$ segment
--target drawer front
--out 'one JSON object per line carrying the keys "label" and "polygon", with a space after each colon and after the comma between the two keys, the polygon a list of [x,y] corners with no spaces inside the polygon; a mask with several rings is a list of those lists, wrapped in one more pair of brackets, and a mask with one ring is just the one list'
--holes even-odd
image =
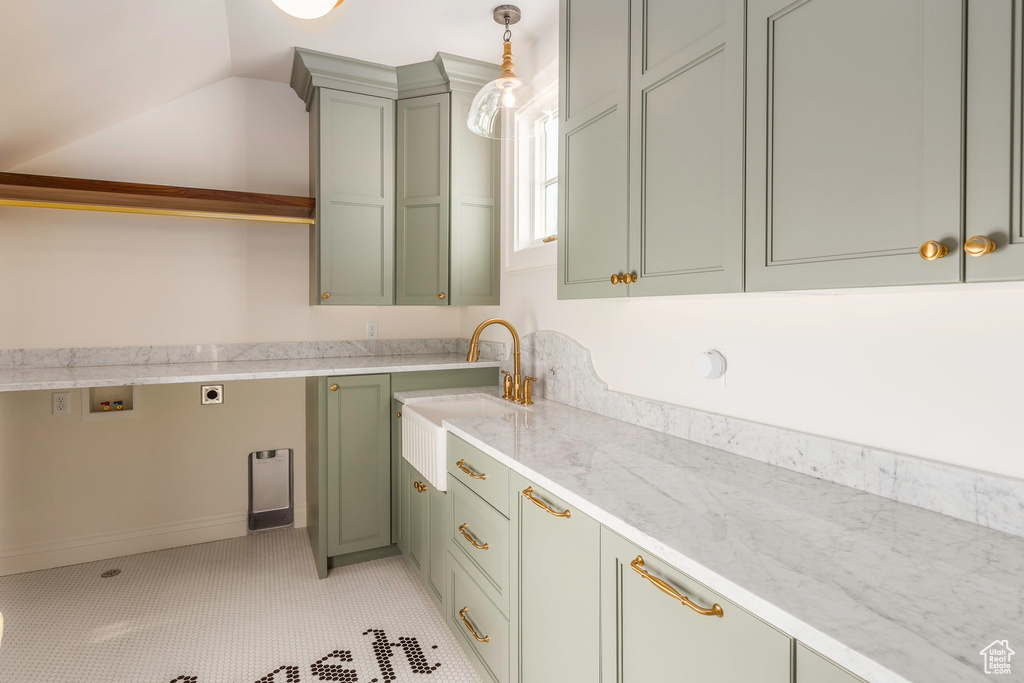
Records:
{"label": "drawer front", "polygon": [[489,680],[504,683],[509,682],[509,623],[499,610],[493,605],[480,587],[454,556],[450,555],[448,562],[449,597],[446,615],[449,627],[479,669]]}
{"label": "drawer front", "polygon": [[[601,528],[602,643],[618,643],[618,647],[602,648],[604,682],[615,683],[664,680],[664,672],[674,670],[685,661],[686,680],[704,683],[728,683],[752,681],[759,683],[790,683],[792,679],[792,641],[790,637],[610,530]],[[699,613],[668,593],[666,589],[693,602],[693,607],[711,612],[716,604],[720,615]]]}
{"label": "drawer front", "polygon": [[469,489],[450,476],[448,493],[451,501],[451,514],[449,518],[448,537],[455,553],[461,553],[467,568],[489,597],[507,617],[509,606],[509,521]]}
{"label": "drawer front", "polygon": [[447,471],[508,518],[508,480],[509,470],[491,457],[459,438],[449,433],[447,437]]}

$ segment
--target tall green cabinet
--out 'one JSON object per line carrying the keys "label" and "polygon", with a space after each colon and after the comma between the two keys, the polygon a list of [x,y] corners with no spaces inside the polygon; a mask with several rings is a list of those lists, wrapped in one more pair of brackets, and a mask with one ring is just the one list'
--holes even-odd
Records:
{"label": "tall green cabinet", "polygon": [[440,53],[431,61],[394,68],[296,47],[291,84],[310,112],[310,191],[317,198],[316,223],[310,230],[311,304],[326,305],[495,305],[499,303],[500,221],[499,217],[500,155],[498,142],[471,134],[466,124],[469,106],[477,90],[499,73],[495,65]]}

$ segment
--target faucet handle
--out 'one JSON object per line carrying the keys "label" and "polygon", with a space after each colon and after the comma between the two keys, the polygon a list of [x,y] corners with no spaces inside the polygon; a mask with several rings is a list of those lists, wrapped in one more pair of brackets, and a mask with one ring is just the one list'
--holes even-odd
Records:
{"label": "faucet handle", "polygon": [[510,401],[513,397],[513,380],[511,375],[508,371],[502,370],[500,374],[504,375],[503,384],[503,398]]}
{"label": "faucet handle", "polygon": [[533,405],[532,396],[532,383],[537,381],[536,377],[526,376],[523,381],[523,405]]}

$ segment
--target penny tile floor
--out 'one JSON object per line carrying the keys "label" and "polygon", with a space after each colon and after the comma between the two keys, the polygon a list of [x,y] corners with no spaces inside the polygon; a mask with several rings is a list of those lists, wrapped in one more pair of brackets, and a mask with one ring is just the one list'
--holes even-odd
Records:
{"label": "penny tile floor", "polygon": [[[0,578],[0,611],[5,617],[5,631],[0,649],[0,681],[23,683],[312,683],[322,681],[357,683],[479,683],[480,679],[420,584],[400,556],[332,570],[326,581],[317,579],[304,529],[293,529]],[[113,578],[101,578],[102,571],[117,568],[122,572]]]}

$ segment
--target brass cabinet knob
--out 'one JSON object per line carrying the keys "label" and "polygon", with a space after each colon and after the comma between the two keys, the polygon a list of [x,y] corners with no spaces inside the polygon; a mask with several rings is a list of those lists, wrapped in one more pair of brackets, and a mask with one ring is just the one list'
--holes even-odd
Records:
{"label": "brass cabinet knob", "polygon": [[920,255],[924,260],[931,261],[937,260],[946,257],[949,250],[945,245],[937,241],[931,240],[922,244],[919,250]]}
{"label": "brass cabinet knob", "polygon": [[618,284],[622,281],[619,275],[617,274],[612,274],[610,278],[610,281],[612,285],[616,285]]}
{"label": "brass cabinet knob", "polygon": [[330,298],[330,293],[328,292],[324,292],[322,295],[322,299],[326,300]]}
{"label": "brass cabinet knob", "polygon": [[445,292],[444,294],[443,292],[438,294],[438,298],[443,301],[446,297]]}
{"label": "brass cabinet knob", "polygon": [[337,391],[339,387],[338,386],[337,384],[334,384],[330,386],[330,391],[335,392]]}
{"label": "brass cabinet knob", "polygon": [[399,418],[399,420],[402,416],[402,414],[399,410],[396,414],[396,418]]}
{"label": "brass cabinet knob", "polygon": [[637,275],[634,273],[627,273],[623,277],[623,281],[625,284],[629,284],[637,282]]}
{"label": "brass cabinet knob", "polygon": [[969,255],[973,257],[979,257],[990,253],[996,250],[996,243],[988,237],[981,235],[976,235],[969,238],[964,244],[964,251]]}

